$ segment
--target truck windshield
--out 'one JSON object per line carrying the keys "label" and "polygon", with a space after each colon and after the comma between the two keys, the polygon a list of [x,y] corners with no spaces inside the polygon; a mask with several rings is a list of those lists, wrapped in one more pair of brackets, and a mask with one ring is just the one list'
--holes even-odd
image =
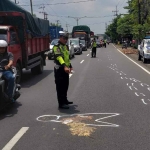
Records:
{"label": "truck windshield", "polygon": [[85,44],[85,40],[80,40],[80,44],[81,42],[84,46]]}
{"label": "truck windshield", "polygon": [[7,41],[7,30],[0,29],[0,40],[4,40]]}
{"label": "truck windshield", "polygon": [[71,43],[75,45],[79,45],[79,40],[71,40]]}
{"label": "truck windshield", "polygon": [[79,38],[84,37],[85,39],[85,34],[75,34],[75,39],[77,37],[81,37]]}

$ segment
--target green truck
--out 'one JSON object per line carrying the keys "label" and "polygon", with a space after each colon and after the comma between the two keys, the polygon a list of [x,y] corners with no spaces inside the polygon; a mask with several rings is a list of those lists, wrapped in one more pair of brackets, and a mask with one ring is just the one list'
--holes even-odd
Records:
{"label": "green truck", "polygon": [[79,26],[74,26],[72,32],[72,37],[75,38],[79,38],[86,41],[87,47],[90,47],[91,42],[90,37],[90,35],[91,31],[89,27],[85,25],[81,25]]}

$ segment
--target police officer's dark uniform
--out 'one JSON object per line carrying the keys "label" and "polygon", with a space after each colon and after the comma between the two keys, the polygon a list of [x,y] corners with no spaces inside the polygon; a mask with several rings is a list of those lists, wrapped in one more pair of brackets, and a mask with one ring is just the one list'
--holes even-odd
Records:
{"label": "police officer's dark uniform", "polygon": [[[69,107],[68,104],[73,104],[73,102],[69,102],[67,99],[67,93],[69,85],[69,73],[66,73],[64,69],[64,67],[72,68],[72,66],[70,62],[69,55],[69,50],[67,46],[59,41],[58,44],[53,47],[54,55],[54,61],[56,65],[55,65],[54,69],[55,79],[57,95],[59,106],[59,108],[66,109],[70,108]],[[64,37],[62,38],[67,38],[68,40],[68,35],[65,33],[60,33],[60,36]]]}

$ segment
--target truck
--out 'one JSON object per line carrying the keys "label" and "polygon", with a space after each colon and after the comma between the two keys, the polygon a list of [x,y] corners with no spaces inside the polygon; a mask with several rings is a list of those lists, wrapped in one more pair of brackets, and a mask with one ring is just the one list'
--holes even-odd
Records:
{"label": "truck", "polygon": [[51,41],[55,39],[58,39],[59,37],[59,31],[63,31],[63,28],[56,26],[49,26],[50,39]]}
{"label": "truck", "polygon": [[8,0],[0,0],[0,39],[2,40],[6,40],[8,43],[7,51],[12,52],[14,56],[14,64],[12,64],[16,67],[17,71],[17,83],[21,82],[22,75],[22,71],[24,68],[27,70],[31,69],[32,74],[39,74],[43,72],[43,69],[46,64],[46,57],[45,52],[49,50],[50,37],[49,36],[49,21],[41,19],[34,17],[28,12],[23,9],[12,2]]}
{"label": "truck", "polygon": [[85,25],[81,25],[79,26],[74,26],[72,30],[72,37],[75,38],[79,38],[86,41],[87,47],[90,47],[91,42],[90,38],[90,34],[91,32],[89,27]]}

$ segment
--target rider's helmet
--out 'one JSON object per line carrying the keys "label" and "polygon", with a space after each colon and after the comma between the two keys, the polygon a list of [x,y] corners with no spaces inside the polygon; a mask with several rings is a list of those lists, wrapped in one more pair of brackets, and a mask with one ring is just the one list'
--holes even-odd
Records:
{"label": "rider's helmet", "polygon": [[8,45],[8,43],[4,40],[0,40],[0,47],[2,47],[6,48]]}

